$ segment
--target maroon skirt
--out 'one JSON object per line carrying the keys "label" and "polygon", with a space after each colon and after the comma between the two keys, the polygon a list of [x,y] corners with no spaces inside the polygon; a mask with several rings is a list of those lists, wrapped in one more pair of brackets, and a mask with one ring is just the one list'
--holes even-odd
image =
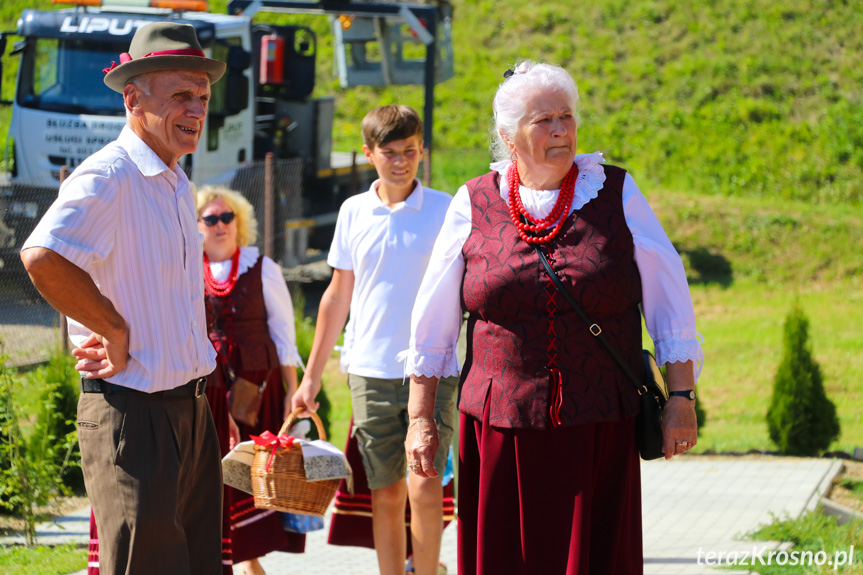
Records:
{"label": "maroon skirt", "polygon": [[[216,426],[221,456],[223,457],[230,451],[229,444],[230,438],[228,418],[229,413],[225,388],[220,385],[214,385],[212,374],[208,379],[208,385],[206,391],[206,395]],[[222,575],[232,575],[234,562],[231,529],[229,517],[232,501],[232,497],[227,486],[223,490],[222,521]]]}
{"label": "maroon skirt", "polygon": [[537,573],[576,575],[642,575],[643,569],[640,475],[640,464],[635,444],[634,419],[540,430],[493,428],[488,423],[489,412],[487,403],[482,422],[462,413],[460,417],[460,453],[458,501],[458,575],[533,575]]}

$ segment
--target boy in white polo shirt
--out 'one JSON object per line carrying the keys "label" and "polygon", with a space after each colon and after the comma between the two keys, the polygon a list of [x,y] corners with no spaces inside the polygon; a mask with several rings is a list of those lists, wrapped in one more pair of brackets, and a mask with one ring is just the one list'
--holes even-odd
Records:
{"label": "boy in white polo shirt", "polygon": [[[340,210],[328,262],[334,268],[333,277],[321,300],[313,345],[303,381],[293,398],[293,408],[303,407],[315,412],[322,371],[350,312],[352,342],[347,372],[354,417],[354,428],[372,496],[372,522],[381,575],[404,575],[406,542],[405,503],[409,497],[411,508],[411,533],[416,575],[437,574],[443,521],[441,477],[424,478],[411,474],[409,483],[405,481],[406,467],[404,443],[408,425],[407,409],[409,386],[403,384],[403,367],[395,355],[408,348],[412,307],[451,199],[448,194],[422,187],[416,176],[423,150],[422,123],[416,111],[407,106],[389,105],[373,109],[362,121],[363,151],[380,176],[365,193],[346,199]],[[450,377],[439,384],[435,414],[440,433],[440,443],[434,468],[444,469],[453,430],[453,414],[457,380]]]}

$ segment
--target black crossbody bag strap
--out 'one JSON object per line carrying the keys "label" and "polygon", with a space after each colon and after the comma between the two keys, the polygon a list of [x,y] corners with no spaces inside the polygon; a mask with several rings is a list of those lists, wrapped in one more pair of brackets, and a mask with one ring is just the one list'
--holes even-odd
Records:
{"label": "black crossbody bag strap", "polygon": [[553,283],[558,291],[582,319],[588,327],[591,334],[598,339],[623,370],[636,388],[640,395],[646,391],[644,385],[625,362],[617,351],[602,333],[601,327],[590,319],[568,292],[551,266],[541,248],[536,244],[531,244],[537,253],[546,273]]}

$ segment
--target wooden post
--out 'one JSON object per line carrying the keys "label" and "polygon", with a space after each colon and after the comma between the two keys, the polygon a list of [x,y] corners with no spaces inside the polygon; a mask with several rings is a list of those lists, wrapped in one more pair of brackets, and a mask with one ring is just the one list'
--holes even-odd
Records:
{"label": "wooden post", "polygon": [[423,172],[423,185],[426,187],[431,187],[431,180],[432,174],[431,170],[432,154],[432,149],[428,147],[424,149]]}
{"label": "wooden post", "polygon": [[426,47],[424,74],[424,115],[423,119],[424,131],[423,137],[425,149],[425,156],[423,174],[424,186],[430,186],[432,173],[431,169],[432,161],[433,137],[434,92],[435,84],[435,66],[437,50],[437,43],[438,11],[433,10],[428,13],[423,22],[432,40]]}
{"label": "wooden post", "polygon": [[273,217],[274,177],[274,153],[268,152],[265,157],[265,182],[264,191],[265,195],[264,202],[264,255],[268,257],[272,257],[273,249]]}
{"label": "wooden post", "polygon": [[356,161],[357,157],[357,153],[356,149],[352,149],[351,172],[351,191],[350,195],[356,195],[359,191],[359,180],[357,163]]}
{"label": "wooden post", "polygon": [[[69,353],[69,349],[68,328],[66,315],[59,313],[59,327],[61,348],[64,353]],[[59,178],[61,185],[69,175],[69,167],[65,165],[60,168]]]}

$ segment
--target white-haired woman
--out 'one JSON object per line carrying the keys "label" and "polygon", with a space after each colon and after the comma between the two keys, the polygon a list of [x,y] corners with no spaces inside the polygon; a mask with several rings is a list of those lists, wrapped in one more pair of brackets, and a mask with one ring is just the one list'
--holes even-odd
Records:
{"label": "white-haired woman", "polygon": [[634,386],[547,277],[534,246],[538,244],[562,283],[637,374],[642,374],[640,303],[660,362],[667,364],[670,389],[678,393],[667,403],[663,425],[666,459],[689,450],[697,441],[694,403],[682,393],[693,389],[702,354],[682,262],[631,176],[624,169],[604,165],[601,153],[576,155],[578,89],[568,72],[556,66],[525,61],[507,73],[494,99],[496,158],[489,173],[468,182],[455,194],[413,310],[411,347],[407,354],[406,372],[411,374],[409,413],[411,422],[406,443],[408,461],[418,474],[435,475],[432,456],[438,439],[432,415],[437,378],[458,374],[456,347],[463,310],[468,311],[468,349],[460,389],[459,574],[634,574],[643,572],[639,461],[633,424],[639,405]]}
{"label": "white-haired woman", "polygon": [[[256,238],[256,222],[251,203],[237,192],[223,187],[203,187],[197,193],[198,227],[203,236],[205,285],[210,338],[218,352],[219,367],[209,378],[209,385],[224,392],[231,389],[228,366],[235,375],[256,384],[266,384],[261,406],[255,426],[238,422],[240,439],[244,441],[267,430],[275,432],[280,428],[290,408],[291,397],[297,386],[296,366],[300,361],[296,340],[292,302],[279,266],[271,258],[261,255],[253,244]],[[255,509],[252,495],[227,487],[229,494],[233,562],[247,575],[260,575],[264,572],[257,558],[273,550],[302,552],[306,536],[283,531],[279,515]]]}

